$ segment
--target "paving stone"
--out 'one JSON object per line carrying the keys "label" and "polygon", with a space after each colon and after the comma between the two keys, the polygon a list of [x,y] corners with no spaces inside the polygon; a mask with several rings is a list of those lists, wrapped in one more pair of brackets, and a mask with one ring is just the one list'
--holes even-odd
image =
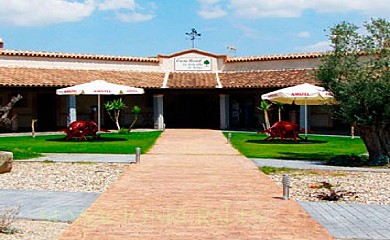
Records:
{"label": "paving stone", "polygon": [[75,220],[89,205],[97,199],[100,194],[98,193],[70,192],[40,191],[20,190],[0,190],[0,206],[7,207],[20,207],[20,211],[17,218],[38,220],[59,221],[66,222]]}
{"label": "paving stone", "polygon": [[[286,219],[286,213],[275,210],[277,204],[253,208],[251,199],[235,197],[236,194],[251,195],[254,189],[244,187],[245,178],[258,172],[246,164],[236,164],[249,161],[230,149],[226,149],[226,139],[214,144],[217,149],[196,149],[202,141],[206,143],[207,139],[199,140],[199,134],[186,136],[180,136],[188,141],[194,140],[195,146],[184,146],[176,139],[170,139],[174,148],[173,152],[160,142],[147,156],[142,154],[142,164],[137,166],[133,165],[129,167],[130,174],[136,173],[146,175],[140,180],[131,177],[135,184],[140,184],[138,192],[131,192],[134,184],[127,183],[120,187],[116,186],[118,197],[114,208],[104,211],[100,208],[95,215],[80,215],[86,219],[86,225],[79,224],[71,227],[81,231],[76,233],[68,231],[64,239],[127,239],[128,235],[134,235],[131,229],[140,229],[137,236],[143,239],[154,239],[159,231],[173,225],[177,231],[171,231],[162,238],[177,239],[224,239],[259,239],[258,230],[254,231],[252,226],[243,227],[249,217],[264,223],[260,239],[302,239],[300,227],[289,228],[283,226],[290,222],[286,220],[280,220],[281,225],[272,224],[271,217]],[[389,221],[390,206],[312,202],[298,202],[302,207],[331,234],[338,239],[369,239],[376,240],[390,239]],[[38,191],[24,191],[0,190],[0,205],[9,204],[11,200],[22,205],[20,217],[35,219],[73,221],[99,196],[81,193],[54,192]],[[70,161],[106,161],[107,155],[50,154],[45,158],[37,160]],[[115,232],[97,228],[88,229],[88,222],[104,223],[104,226],[116,228],[115,219],[111,211],[120,211],[120,231]],[[308,162],[293,161],[294,168],[315,168],[323,169],[320,162],[308,165]],[[125,162],[134,159],[132,155],[115,155],[114,161]],[[252,172],[238,177],[234,173],[244,166]],[[50,200],[51,204],[42,209],[36,202],[42,202],[42,199]],[[141,225],[151,221],[157,225],[142,231]],[[268,186],[269,182],[261,179],[254,180],[256,185],[260,183],[261,187]],[[208,175],[207,180],[215,183],[212,187],[205,185],[201,177]],[[286,166],[286,160],[270,160],[278,166]],[[274,200],[280,200],[281,190],[277,189],[275,194],[270,197]],[[185,199],[183,196],[195,196],[200,201],[195,203]],[[159,191],[158,194],[145,191],[144,181],[152,191]],[[130,205],[127,198],[119,199],[123,194],[132,196]],[[234,158],[234,170],[224,165],[232,164],[230,157]],[[237,188],[233,194],[223,189],[233,187]],[[206,236],[192,232],[202,231],[210,233]],[[174,164],[167,164],[173,160],[162,155],[173,156]],[[183,192],[183,187],[190,188],[190,192]],[[224,224],[229,226],[229,230],[221,229]],[[212,207],[204,208],[205,204],[212,204]],[[295,218],[300,218],[300,214],[292,214]],[[155,178],[155,173],[162,174],[159,178]],[[165,187],[170,188],[169,191],[159,189]],[[157,168],[163,168],[158,171],[149,171]],[[271,192],[276,187],[270,184]],[[148,168],[140,169],[146,163]],[[365,169],[353,169],[360,171],[368,171]],[[217,170],[212,164],[218,164]],[[79,238],[81,232],[85,238]],[[309,234],[303,239],[310,239]],[[101,196],[107,199],[111,196]],[[187,229],[193,229],[188,234]],[[164,177],[170,181],[163,181]],[[216,140],[215,135],[211,139]],[[184,178],[181,174],[186,174]]]}
{"label": "paving stone", "polygon": [[179,130],[170,129],[164,132],[150,152],[141,156],[141,164],[130,165],[128,170],[80,216],[64,233],[61,239],[249,239],[319,239],[335,239],[294,200],[281,200],[282,191],[275,183],[257,169],[255,165],[240,154],[228,144],[220,131],[183,129]]}
{"label": "paving stone", "polygon": [[[390,231],[388,227],[390,223],[390,219],[386,216],[390,216],[390,206],[382,205],[368,205],[354,204],[336,203],[304,202],[299,202],[300,205],[304,207],[306,211],[316,219],[335,237],[339,239],[390,239]],[[366,211],[370,213],[370,215],[365,215]],[[322,211],[317,209],[324,209],[327,211]],[[340,220],[339,217],[341,217],[345,220]]]}

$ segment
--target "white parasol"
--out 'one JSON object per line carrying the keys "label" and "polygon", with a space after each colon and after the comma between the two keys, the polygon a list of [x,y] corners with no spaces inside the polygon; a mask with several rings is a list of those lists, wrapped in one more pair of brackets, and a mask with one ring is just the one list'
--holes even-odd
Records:
{"label": "white parasol", "polygon": [[98,131],[100,131],[101,120],[100,119],[100,95],[115,95],[138,94],[143,94],[144,92],[143,88],[139,88],[116,84],[107,82],[103,80],[96,80],[91,82],[68,87],[55,90],[57,95],[98,95]]}
{"label": "white parasol", "polygon": [[263,95],[261,97],[262,100],[268,100],[272,102],[275,102],[289,104],[304,105],[305,115],[305,136],[307,139],[307,105],[317,105],[334,104],[334,98],[332,93],[328,91],[321,87],[306,83],[302,84],[277,90]]}

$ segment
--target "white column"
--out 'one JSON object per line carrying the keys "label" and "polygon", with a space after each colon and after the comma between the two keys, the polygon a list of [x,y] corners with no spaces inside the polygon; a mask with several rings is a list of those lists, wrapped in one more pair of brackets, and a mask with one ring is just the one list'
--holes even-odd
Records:
{"label": "white column", "polygon": [[70,95],[68,96],[67,97],[67,109],[68,113],[67,122],[67,126],[74,121],[78,120],[77,119],[76,108],[76,96]]}
{"label": "white column", "polygon": [[220,129],[229,129],[229,95],[224,94],[220,94]]}
{"label": "white column", "polygon": [[163,100],[163,94],[156,94],[153,96],[154,114],[154,129],[163,130],[164,130],[165,126],[164,125]]}

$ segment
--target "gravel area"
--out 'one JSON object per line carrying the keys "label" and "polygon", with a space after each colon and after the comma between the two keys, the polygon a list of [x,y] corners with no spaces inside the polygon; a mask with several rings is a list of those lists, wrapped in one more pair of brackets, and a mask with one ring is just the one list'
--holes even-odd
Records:
{"label": "gravel area", "polygon": [[[111,183],[124,171],[130,166],[128,164],[108,163],[53,163],[31,162],[15,162],[13,170],[10,174],[0,174],[0,189],[31,190],[69,191],[92,192],[104,192]],[[390,205],[390,173],[372,172],[335,171],[313,170],[295,170],[287,173],[290,177],[291,181],[290,197],[296,200],[307,201],[321,201],[316,197],[320,194],[326,194],[330,192],[326,189],[320,187],[322,182],[331,183],[336,193],[348,193],[337,202],[368,204],[381,204]],[[11,239],[40,240],[49,239],[53,240],[58,239],[61,234],[67,227],[70,223],[22,220],[18,219],[11,226],[17,229],[21,232],[10,235],[0,234],[0,239],[10,240]],[[282,188],[281,180],[284,172],[278,172],[280,173],[267,175],[272,179]]]}
{"label": "gravel area", "polygon": [[17,219],[13,222],[11,227],[18,232],[11,234],[4,234],[0,233],[0,239],[3,240],[52,240],[59,239],[62,233],[70,224],[68,223],[57,222],[39,221],[33,221]]}
{"label": "gravel area", "polygon": [[[370,204],[390,205],[390,173],[376,172],[363,172],[341,171],[305,170],[298,170],[290,172],[284,173],[289,175],[291,184],[290,193],[290,197],[296,200],[315,202],[320,201],[327,201],[318,199],[318,195],[323,194],[328,194],[331,192],[327,189],[322,187],[324,182],[332,184],[332,188],[337,194],[341,194],[345,195],[336,202],[343,203]],[[267,175],[272,179],[282,188],[282,178],[283,174],[281,171],[280,173]]]}
{"label": "gravel area", "polygon": [[[129,164],[109,163],[53,163],[31,162],[19,162],[15,161],[11,173],[3,174],[0,175],[0,189],[19,190],[40,190],[61,191],[84,192],[104,192],[111,183],[124,171],[129,167]],[[13,234],[4,234],[0,233],[0,240],[12,240],[16,239],[21,240],[52,240],[59,239],[60,236],[70,223],[26,220],[17,219],[12,223],[11,227],[19,231]]]}
{"label": "gravel area", "polygon": [[21,162],[15,161],[11,173],[0,175],[0,189],[25,190],[41,190],[60,191],[83,192],[104,192],[107,188],[130,164],[104,163],[60,163]]}

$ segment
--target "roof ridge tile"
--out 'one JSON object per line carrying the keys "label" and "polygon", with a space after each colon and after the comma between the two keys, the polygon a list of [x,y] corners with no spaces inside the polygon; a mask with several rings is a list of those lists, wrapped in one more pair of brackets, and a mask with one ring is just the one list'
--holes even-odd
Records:
{"label": "roof ridge tile", "polygon": [[121,61],[126,61],[149,62],[159,62],[159,59],[154,57],[143,57],[121,56],[109,55],[97,54],[93,54],[71,53],[52,52],[40,51],[17,50],[16,50],[1,49],[0,55],[17,56],[38,57],[46,57],[65,58],[88,59],[102,60]]}
{"label": "roof ridge tile", "polygon": [[285,54],[265,55],[256,56],[238,57],[229,57],[226,62],[239,62],[258,61],[281,60],[284,59],[293,59],[314,58],[318,58],[323,56],[327,54],[327,52],[310,52],[306,53],[299,53]]}

